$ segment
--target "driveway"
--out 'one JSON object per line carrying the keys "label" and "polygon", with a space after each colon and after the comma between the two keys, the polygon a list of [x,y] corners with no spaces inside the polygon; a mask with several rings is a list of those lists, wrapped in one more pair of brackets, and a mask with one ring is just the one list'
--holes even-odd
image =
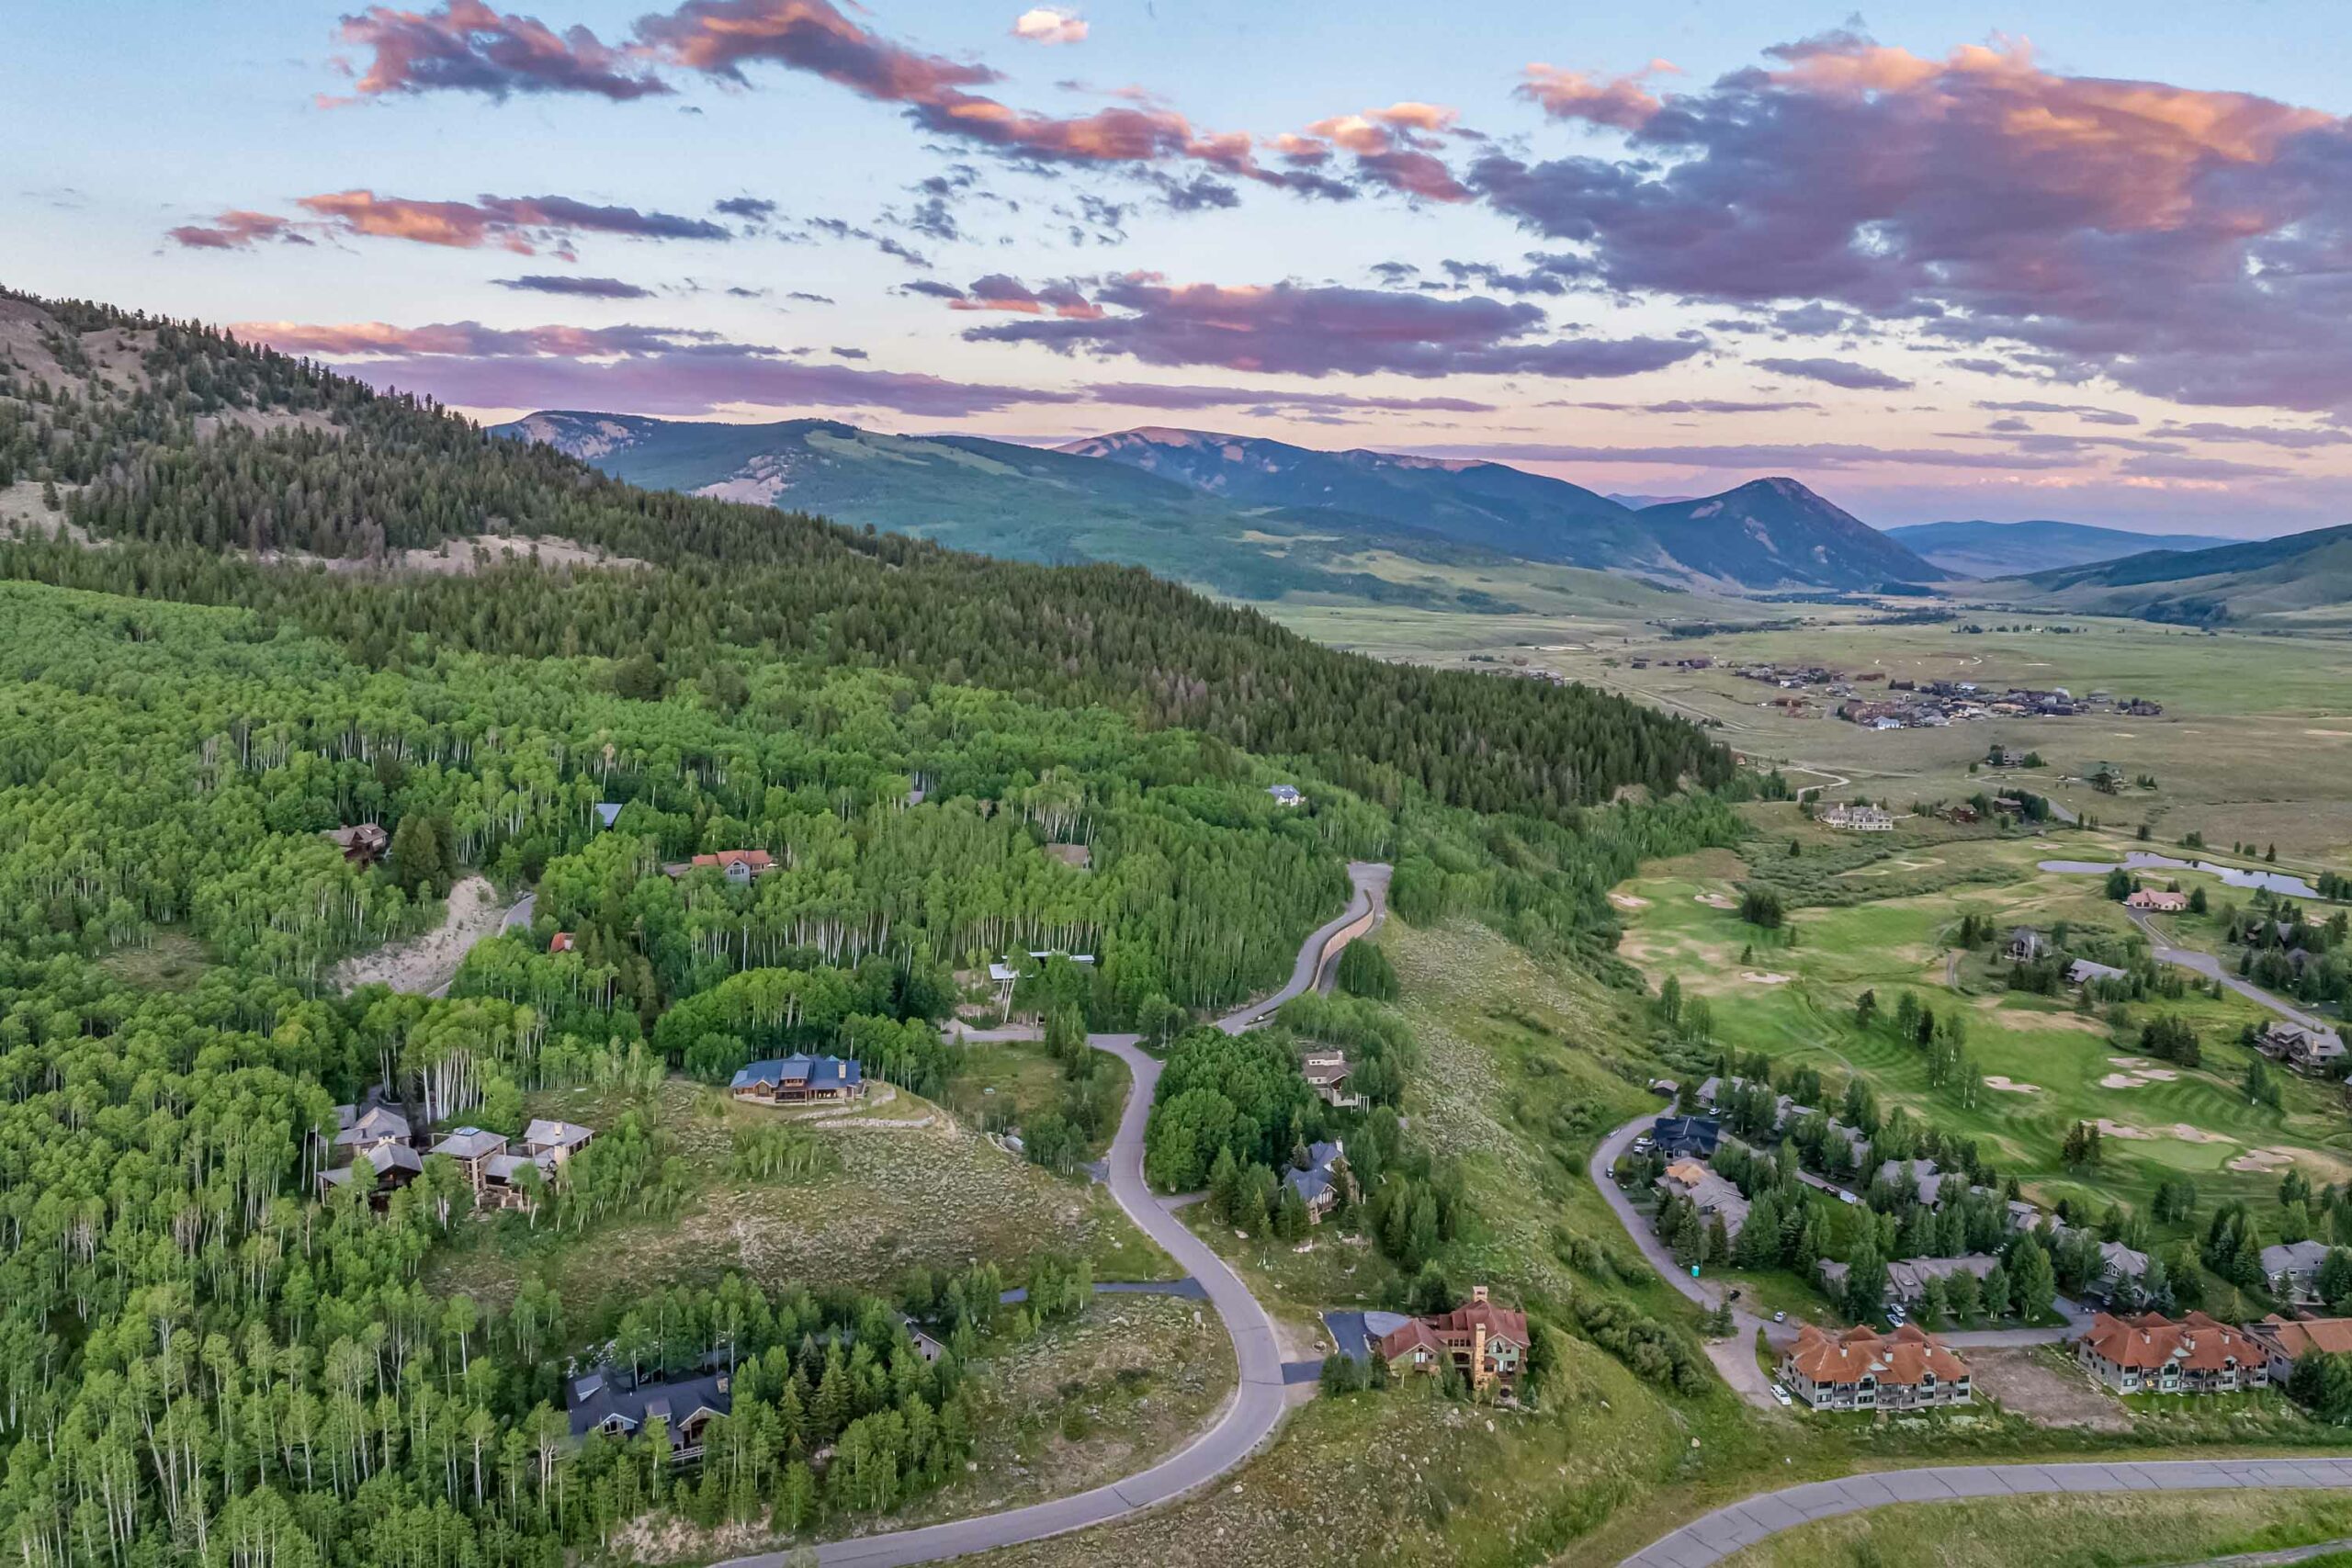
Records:
{"label": "driveway", "polygon": [[1939,1467],[1874,1472],[1767,1492],[1716,1510],[1623,1561],[1622,1568],[1704,1568],[1770,1535],[1814,1520],[1897,1504],[2019,1495],[2257,1489],[2352,1489],[2352,1458],[2262,1460],[2201,1460],[2127,1463],[2070,1463]]}

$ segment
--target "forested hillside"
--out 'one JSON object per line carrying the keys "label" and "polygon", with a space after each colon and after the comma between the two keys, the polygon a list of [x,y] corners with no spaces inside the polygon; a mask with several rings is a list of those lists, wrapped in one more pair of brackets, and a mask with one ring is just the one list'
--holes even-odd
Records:
{"label": "forested hillside", "polygon": [[[640,492],[565,459],[186,324],[0,299],[0,489],[28,535],[0,546],[0,1533],[28,1563],[545,1564],[602,1554],[631,1521],[766,1518],[776,1531],[844,1530],[959,1472],[974,1439],[965,1363],[1085,1298],[1083,1280],[1033,1263],[1029,1307],[1000,1309],[994,1267],[818,1295],[733,1280],[635,1300],[561,1300],[533,1283],[496,1314],[426,1287],[424,1265],[474,1222],[466,1179],[444,1154],[377,1203],[357,1181],[318,1194],[335,1110],[369,1091],[513,1135],[530,1099],[570,1088],[722,1079],[756,1055],[843,1050],[882,1083],[935,1095],[960,1068],[938,1025],[1011,953],[1067,1021],[1167,1031],[1281,980],[1303,934],[1341,906],[1351,856],[1394,862],[1393,906],[1416,921],[1471,914],[1543,955],[1599,953],[1615,931],[1605,891],[1644,857],[1728,840],[1736,825],[1716,794],[1731,764],[1696,728],[1586,691],[1386,666],[1326,650],[1133,570],[1016,567],[752,507]],[[672,1217],[690,1200],[673,1132],[632,1110],[603,1125],[535,1212],[482,1219],[493,1238]],[[673,1470],[662,1434],[572,1443],[560,1408],[563,1373],[606,1357],[673,1372],[731,1367],[737,1391],[698,1467]],[[337,986],[338,959],[433,924],[461,874],[537,895],[531,923],[474,947],[446,998]],[[589,570],[522,562],[440,576],[402,570],[401,549],[490,535],[578,542],[638,562]],[[1430,1175],[1402,1158],[1387,1205],[1408,1248]],[[775,869],[740,884],[682,862],[725,848],[766,851]],[[348,862],[322,830],[366,821],[390,830],[383,864]],[[899,1314],[918,1313],[950,1347],[934,1365],[916,1355]]]}
{"label": "forested hillside", "polygon": [[[719,644],[888,667],[1032,694],[1052,702],[1109,702],[1153,724],[1187,725],[1259,753],[1306,756],[1337,780],[1393,806],[1408,783],[1471,809],[1571,809],[1634,784],[1660,791],[1727,780],[1729,758],[1690,724],[1596,692],[1382,664],[1321,649],[1247,611],[1226,608],[1132,569],[1046,569],[950,553],[895,536],[854,534],[801,515],[631,488],[545,447],[489,438],[466,421],[198,328],[76,306],[45,329],[43,363],[19,354],[0,382],[0,473],[84,486],[62,499],[65,517],[118,550],[15,547],[0,557],[0,574],[159,597],[247,604],[337,639],[370,664],[400,657],[413,636],[510,654],[648,654],[674,677],[696,677]],[[248,558],[273,549],[352,561],[491,532],[573,539],[663,570],[436,580],[264,571]],[[145,344],[133,371],[89,369],[83,335]]]}

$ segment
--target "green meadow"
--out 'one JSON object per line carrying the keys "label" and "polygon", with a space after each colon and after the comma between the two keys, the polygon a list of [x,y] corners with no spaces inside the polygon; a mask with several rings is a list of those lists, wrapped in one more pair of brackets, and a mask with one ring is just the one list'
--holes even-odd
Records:
{"label": "green meadow", "polygon": [[[1975,1139],[1987,1156],[2044,1204],[2067,1197],[2145,1209],[2159,1179],[2183,1171],[2197,1179],[2203,1210],[2233,1197],[2267,1204],[2289,1161],[2319,1183],[2352,1177],[2352,1130],[2338,1087],[2280,1074],[2282,1107],[2249,1103],[2239,1085],[2251,1053],[2236,1042],[2243,1026],[2269,1016],[2236,994],[2132,1004],[2124,1036],[2073,1001],[2008,991],[1997,947],[1965,953],[1951,945],[1964,914],[1988,915],[1997,923],[2129,929],[2121,909],[2101,897],[2098,877],[2037,871],[2042,858],[2098,859],[2126,845],[2087,833],[2038,839],[1953,838],[1939,841],[1916,825],[1883,844],[1873,860],[1824,879],[1855,902],[1792,909],[1784,941],[1744,922],[1732,907],[1749,866],[1726,851],[1654,864],[1614,892],[1626,930],[1620,952],[1656,985],[1670,975],[1711,1003],[1717,1043],[1871,1081],[1885,1107],[1904,1106],[1928,1124]],[[1941,1015],[1958,1009],[1966,1019],[1967,1050],[1986,1086],[1967,1104],[1955,1090],[1929,1086],[1925,1055],[1885,1027],[1858,1028],[1854,1001],[1867,988],[1888,1011],[1906,988]],[[2159,1012],[2177,1013],[2199,1032],[2204,1062],[2193,1070],[2138,1055],[2138,1024]],[[1781,806],[1756,811],[1763,833],[1748,853],[1779,855],[1792,836],[1814,856],[1858,853]],[[2060,1162],[2061,1142],[2075,1122],[2100,1122],[2107,1134],[2098,1167],[2071,1171]]]}

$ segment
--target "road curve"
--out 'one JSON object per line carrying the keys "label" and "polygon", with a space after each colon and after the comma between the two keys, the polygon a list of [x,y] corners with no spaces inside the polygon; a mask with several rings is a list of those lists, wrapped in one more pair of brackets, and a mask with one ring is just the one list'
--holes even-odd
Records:
{"label": "road curve", "polygon": [[[1268,1314],[1231,1268],[1150,1190],[1143,1173],[1144,1134],[1162,1063],[1141,1049],[1135,1034],[1091,1034],[1089,1044],[1120,1058],[1133,1079],[1108,1156],[1110,1192],[1130,1219],[1204,1288],[1233,1344],[1238,1373],[1237,1389],[1214,1424],[1179,1452],[1136,1474],[1068,1497],[917,1529],[815,1546],[812,1560],[822,1568],[896,1568],[1006,1547],[1114,1521],[1191,1493],[1240,1464],[1274,1432],[1286,1404],[1280,1345]],[[1379,922],[1391,867],[1358,862],[1349,866],[1356,895],[1346,913],[1310,934],[1301,948],[1290,987],[1217,1023],[1229,1033],[1241,1032],[1272,1009],[1317,983],[1340,947]],[[810,1560],[810,1548],[727,1560],[714,1568],[795,1568]],[[1009,1031],[966,1032],[966,1039],[1008,1038]]]}
{"label": "road curve", "polygon": [[1768,1492],[1717,1509],[1623,1560],[1621,1568],[1705,1568],[1763,1539],[1813,1520],[1899,1504],[2024,1495],[2257,1489],[2352,1489],[2352,1458],[2284,1458],[2267,1460],[2199,1460],[2143,1462],[2024,1464],[1920,1468],[1865,1473]]}
{"label": "road curve", "polygon": [[2216,981],[2261,1006],[2303,1027],[2326,1031],[2334,1028],[2323,1020],[2300,1010],[2227,969],[2215,955],[2193,949],[2181,948],[2169,943],[2144,911],[2125,908],[2126,917],[2149,939],[2152,957]]}
{"label": "road curve", "polygon": [[[1721,1303],[1720,1290],[1713,1281],[1690,1276],[1640,1216],[1629,1195],[1615,1185],[1610,1168],[1658,1113],[1651,1112],[1623,1125],[1600,1141],[1589,1163],[1587,1173],[1642,1255],[1670,1286],[1690,1300],[1712,1311]],[[1771,1337],[1776,1330],[1754,1314],[1734,1307],[1735,1334],[1727,1339],[1705,1341],[1705,1349],[1720,1375],[1750,1404],[1768,1410],[1776,1406],[1770,1381],[1756,1360],[1752,1350],[1758,1329]],[[1794,1333],[1792,1323],[1778,1330],[1783,1340]]]}
{"label": "road curve", "polygon": [[1346,911],[1309,935],[1302,944],[1289,983],[1271,996],[1250,1003],[1216,1021],[1214,1026],[1228,1035],[1238,1035],[1263,1022],[1281,1005],[1325,984],[1339,951],[1353,939],[1374,929],[1385,919],[1387,890],[1393,868],[1381,863],[1353,862],[1347,868],[1355,892]]}

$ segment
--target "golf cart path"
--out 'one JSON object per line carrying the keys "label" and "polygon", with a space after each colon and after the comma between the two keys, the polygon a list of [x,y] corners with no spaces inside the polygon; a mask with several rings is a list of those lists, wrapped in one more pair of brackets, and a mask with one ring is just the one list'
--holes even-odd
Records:
{"label": "golf cart path", "polygon": [[[715,1568],[795,1568],[811,1561],[822,1568],[896,1568],[1012,1546],[1118,1520],[1192,1493],[1238,1466],[1272,1435],[1284,1414],[1287,1398],[1280,1345],[1272,1320],[1236,1272],[1184,1224],[1176,1209],[1151,1191],[1143,1175],[1144,1133],[1162,1063],[1140,1048],[1136,1034],[1090,1034],[1089,1043],[1121,1059],[1133,1080],[1108,1156],[1108,1190],[1127,1216],[1201,1286],[1232,1339],[1238,1376],[1236,1391],[1214,1424],[1177,1453],[1134,1475],[1068,1497],[917,1529],[731,1559]],[[1349,867],[1355,892],[1347,911],[1309,935],[1301,948],[1289,987],[1218,1021],[1217,1027],[1237,1034],[1262,1021],[1268,1011],[1325,979],[1340,948],[1384,919],[1389,865],[1358,862]],[[1035,1031],[957,1031],[953,1037],[969,1040],[1032,1038]]]}

